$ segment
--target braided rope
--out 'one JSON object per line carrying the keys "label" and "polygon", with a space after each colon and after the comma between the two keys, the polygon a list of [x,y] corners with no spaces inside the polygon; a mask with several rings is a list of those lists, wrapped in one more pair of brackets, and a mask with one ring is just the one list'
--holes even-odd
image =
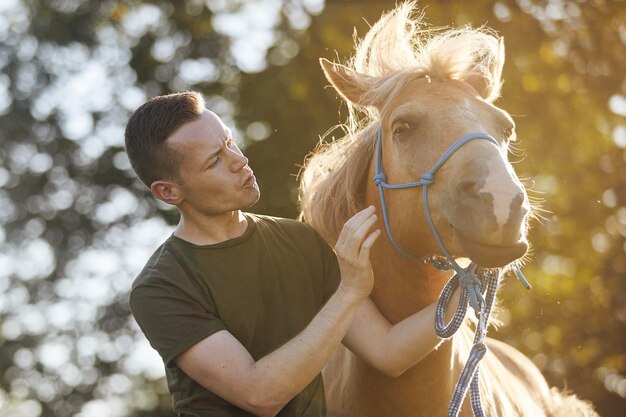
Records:
{"label": "braided rope", "polygon": [[[448,416],[455,417],[459,414],[463,400],[467,393],[471,379],[478,379],[477,368],[479,363],[487,352],[487,346],[482,342],[474,344],[470,352],[470,355],[466,364],[462,371],[454,391],[448,412]],[[476,407],[472,403],[472,408],[474,411],[477,407],[482,411],[482,406],[479,395]]]}
{"label": "braided rope", "polygon": [[[494,270],[489,271],[485,271],[483,284],[486,284],[486,309],[483,313],[485,320],[485,329],[479,329],[475,334],[474,343],[482,343],[486,335],[486,329],[488,325],[491,312],[495,303],[495,298],[499,281],[500,271]],[[475,417],[485,417],[484,410],[482,405],[481,396],[479,388],[479,374],[480,366],[477,365],[470,387],[470,403]]]}
{"label": "braided rope", "polygon": [[471,383],[469,393],[470,391],[470,400],[473,413],[475,417],[485,417],[484,408],[483,410],[481,395],[479,389],[479,374],[480,366],[478,365]]}
{"label": "braided rope", "polygon": [[[490,316],[495,300],[499,279],[500,271],[496,269],[481,270],[479,281],[481,297],[486,291],[486,298],[477,311],[479,319],[469,357],[457,382],[448,411],[448,417],[457,417],[460,411],[462,403],[469,389],[472,409],[475,417],[485,417],[479,389],[479,363],[488,351],[484,340]],[[435,318],[435,328],[438,335],[443,338],[449,338],[459,329],[463,322],[469,302],[467,286],[475,286],[473,280],[463,279],[463,275],[457,272],[444,287],[436,307]],[[459,304],[451,321],[445,326],[444,319],[445,311],[450,301],[452,293],[458,285],[461,285],[461,294]],[[475,277],[476,265],[472,264],[462,272]]]}

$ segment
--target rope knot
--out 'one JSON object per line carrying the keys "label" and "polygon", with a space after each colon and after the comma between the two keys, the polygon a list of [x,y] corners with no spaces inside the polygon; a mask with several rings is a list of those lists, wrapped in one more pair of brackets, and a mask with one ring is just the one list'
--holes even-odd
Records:
{"label": "rope knot", "polygon": [[421,175],[421,181],[425,184],[423,185],[428,185],[432,184],[434,179],[433,174],[429,172],[426,172]]}
{"label": "rope knot", "polygon": [[378,186],[382,183],[385,183],[386,181],[386,175],[383,173],[379,173],[374,176],[374,183],[377,187]]}
{"label": "rope knot", "polygon": [[460,274],[459,281],[461,285],[467,292],[469,299],[469,305],[477,312],[481,311],[482,308],[485,304],[485,300],[482,294],[481,287],[481,282],[474,272],[468,271],[463,271],[464,273]]}

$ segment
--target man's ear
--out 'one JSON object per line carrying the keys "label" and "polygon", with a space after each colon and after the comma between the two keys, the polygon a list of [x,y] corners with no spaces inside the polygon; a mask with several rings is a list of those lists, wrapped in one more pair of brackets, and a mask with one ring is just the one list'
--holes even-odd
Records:
{"label": "man's ear", "polygon": [[319,61],[327,79],[341,96],[346,100],[354,104],[363,106],[372,105],[374,103],[369,102],[366,94],[374,85],[376,78],[368,75],[362,74],[352,70],[344,65],[333,63],[321,57]]}
{"label": "man's ear", "polygon": [[152,183],[150,188],[153,195],[158,199],[168,204],[176,206],[180,204],[183,201],[178,185],[170,181],[164,180],[157,180]]}

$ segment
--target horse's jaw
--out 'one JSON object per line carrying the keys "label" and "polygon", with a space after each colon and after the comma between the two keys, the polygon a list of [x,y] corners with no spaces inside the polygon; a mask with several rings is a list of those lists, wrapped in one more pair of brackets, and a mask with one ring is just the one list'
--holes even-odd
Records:
{"label": "horse's jaw", "polygon": [[379,309],[389,321],[396,323],[437,301],[445,284],[452,274],[450,271],[442,271],[420,260],[410,259],[397,251],[385,236],[381,236],[371,252],[372,267],[374,272],[375,282],[371,297]]}
{"label": "horse's jaw", "polygon": [[527,240],[521,240],[510,246],[504,246],[486,245],[478,242],[463,238],[459,235],[457,238],[460,246],[464,252],[473,262],[482,267],[489,268],[503,267],[523,257],[528,251],[529,245]]}

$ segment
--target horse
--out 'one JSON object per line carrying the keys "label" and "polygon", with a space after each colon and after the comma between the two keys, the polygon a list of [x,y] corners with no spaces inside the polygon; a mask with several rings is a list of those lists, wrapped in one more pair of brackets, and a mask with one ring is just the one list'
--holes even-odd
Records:
{"label": "horse", "polygon": [[[402,3],[382,17],[356,45],[356,53],[346,65],[320,60],[325,76],[348,105],[349,114],[345,137],[319,147],[307,158],[300,177],[301,217],[333,245],[345,221],[355,212],[373,204],[381,214],[381,201],[373,179],[376,173],[374,153],[380,131],[382,159],[388,184],[414,182],[459,138],[472,132],[485,132],[496,141],[477,140],[466,143],[440,167],[427,195],[433,222],[453,257],[468,258],[484,267],[504,267],[525,255],[528,249],[529,202],[527,193],[507,158],[507,149],[515,138],[515,125],[509,114],[492,103],[500,95],[504,50],[503,39],[487,28],[428,29],[414,2]],[[448,405],[472,344],[471,324],[466,321],[460,330],[402,375],[391,377],[377,371],[342,346],[323,370],[329,417],[362,417],[447,416]],[[487,338],[488,351],[480,366],[480,388],[485,415],[515,417],[598,416],[590,403],[549,386],[537,367],[518,350],[500,341]],[[375,284],[370,297],[388,321],[395,324],[436,301],[450,273],[398,252],[390,238],[383,235],[372,248],[371,259]],[[419,189],[385,190],[389,227],[397,243],[408,252],[424,259],[440,253],[423,209],[424,195]],[[468,398],[462,404],[460,416],[471,416]],[[378,228],[385,230],[383,219],[379,215]]]}

